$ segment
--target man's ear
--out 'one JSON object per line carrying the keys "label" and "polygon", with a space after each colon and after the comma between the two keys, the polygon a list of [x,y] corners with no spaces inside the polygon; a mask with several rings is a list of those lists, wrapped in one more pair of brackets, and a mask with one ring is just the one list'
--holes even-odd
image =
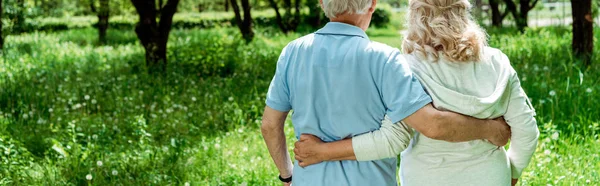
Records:
{"label": "man's ear", "polygon": [[375,9],[376,9],[377,1],[378,0],[372,0],[372,4],[370,8],[369,9],[369,13],[374,13]]}

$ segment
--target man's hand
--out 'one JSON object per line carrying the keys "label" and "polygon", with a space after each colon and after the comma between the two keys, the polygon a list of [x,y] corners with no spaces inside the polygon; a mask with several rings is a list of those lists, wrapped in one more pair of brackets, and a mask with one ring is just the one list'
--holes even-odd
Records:
{"label": "man's hand", "polygon": [[511,136],[511,132],[510,127],[502,117],[496,119],[488,121],[488,126],[490,137],[488,138],[489,142],[497,146],[501,147],[506,145]]}
{"label": "man's hand", "polygon": [[313,135],[307,134],[302,134],[299,141],[295,142],[295,146],[294,151],[295,155],[295,159],[299,161],[299,166],[304,167],[315,164],[319,163],[325,160],[323,150],[323,146],[324,142],[317,137]]}

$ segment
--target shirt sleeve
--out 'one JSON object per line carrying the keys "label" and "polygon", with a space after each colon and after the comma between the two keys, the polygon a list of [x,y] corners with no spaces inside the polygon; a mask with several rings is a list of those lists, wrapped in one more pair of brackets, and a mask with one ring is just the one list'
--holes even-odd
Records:
{"label": "shirt sleeve", "polygon": [[516,72],[515,72],[510,81],[511,81],[510,87],[511,93],[507,111],[504,117],[506,121],[511,128],[511,142],[507,154],[510,161],[512,178],[516,179],[520,177],[523,171],[528,165],[536,149],[539,135],[539,131],[534,116],[535,116],[535,112],[527,96],[522,88]]}
{"label": "shirt sleeve", "polygon": [[381,79],[381,95],[386,108],[386,113],[394,124],[411,115],[426,105],[432,102],[431,97],[427,94],[422,86],[410,69],[405,57],[396,50],[390,57],[384,66]]}
{"label": "shirt sleeve", "polygon": [[357,161],[368,161],[396,157],[407,148],[413,135],[413,131],[409,126],[402,122],[396,123],[392,123],[390,119],[386,116],[382,123],[381,129],[359,135],[352,138],[352,145]]}
{"label": "shirt sleeve", "polygon": [[283,50],[279,58],[277,63],[276,72],[270,84],[267,94],[266,101],[266,105],[272,108],[279,111],[284,112],[290,111],[292,108],[290,100],[289,88],[287,83],[286,72],[287,65],[286,46]]}

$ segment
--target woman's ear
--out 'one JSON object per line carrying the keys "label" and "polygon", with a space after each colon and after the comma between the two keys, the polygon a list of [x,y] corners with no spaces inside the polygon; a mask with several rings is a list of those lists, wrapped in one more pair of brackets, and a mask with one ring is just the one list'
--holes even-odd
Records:
{"label": "woman's ear", "polygon": [[376,11],[377,0],[372,0],[372,4],[370,8],[369,9],[369,13],[374,13],[375,9]]}

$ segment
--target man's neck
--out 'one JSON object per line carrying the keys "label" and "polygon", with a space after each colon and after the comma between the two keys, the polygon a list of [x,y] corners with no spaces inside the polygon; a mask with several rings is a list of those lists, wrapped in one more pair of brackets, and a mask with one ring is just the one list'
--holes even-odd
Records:
{"label": "man's neck", "polygon": [[363,16],[364,15],[352,14],[346,14],[342,15],[339,15],[335,18],[331,18],[330,21],[333,22],[339,22],[348,24],[353,25],[360,28],[364,31],[366,31],[368,27],[369,24],[367,22],[365,25],[365,20]]}

